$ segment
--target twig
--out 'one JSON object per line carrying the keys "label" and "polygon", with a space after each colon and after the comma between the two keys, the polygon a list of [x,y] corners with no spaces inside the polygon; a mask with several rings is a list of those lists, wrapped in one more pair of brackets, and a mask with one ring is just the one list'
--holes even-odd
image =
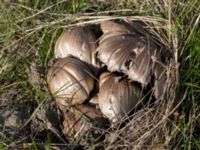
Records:
{"label": "twig", "polygon": [[17,85],[21,83],[22,82],[15,82],[13,83],[12,83],[8,85],[3,85],[0,89],[1,90],[3,90],[11,87]]}

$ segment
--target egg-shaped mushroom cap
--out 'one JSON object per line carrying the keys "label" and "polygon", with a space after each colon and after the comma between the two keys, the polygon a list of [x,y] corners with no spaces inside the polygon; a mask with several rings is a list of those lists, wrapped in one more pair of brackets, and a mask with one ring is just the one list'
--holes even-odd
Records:
{"label": "egg-shaped mushroom cap", "polygon": [[112,122],[116,122],[118,121],[129,114],[131,110],[133,110],[142,98],[143,97],[143,93],[140,87],[136,84],[132,84],[126,80],[124,79],[118,79],[120,78],[113,75],[110,75],[110,77],[106,79],[100,88],[99,95],[99,106],[103,114]]}
{"label": "egg-shaped mushroom cap", "polygon": [[92,73],[90,69],[85,63],[75,57],[69,56],[65,58],[60,58],[56,60],[56,61],[53,65],[48,71],[47,77],[47,81],[49,88],[57,103],[60,105],[68,106],[71,105],[83,103],[86,99],[88,99],[90,92],[93,90],[94,86],[94,79],[92,75]]}
{"label": "egg-shaped mushroom cap", "polygon": [[95,54],[96,46],[97,48],[96,40],[97,40],[95,36],[92,31],[91,31],[86,27],[76,26],[78,27],[74,27],[63,33],[61,35],[56,42],[55,47],[55,51],[54,51],[56,59],[57,58],[63,58],[70,55],[74,56],[78,58],[83,61],[93,65],[96,67],[99,67],[99,63],[96,58]]}

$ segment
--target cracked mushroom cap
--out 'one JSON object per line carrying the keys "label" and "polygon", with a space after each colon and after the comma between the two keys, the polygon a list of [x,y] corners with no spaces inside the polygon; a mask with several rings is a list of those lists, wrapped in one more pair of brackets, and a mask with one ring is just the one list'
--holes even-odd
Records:
{"label": "cracked mushroom cap", "polygon": [[78,58],[83,61],[93,65],[96,67],[99,67],[99,64],[96,59],[95,55],[95,51],[97,46],[96,44],[96,40],[97,40],[95,36],[88,28],[79,26],[78,27],[74,27],[63,33],[61,35],[56,42],[55,47],[55,57],[58,58],[63,58],[70,55],[74,56]]}
{"label": "cracked mushroom cap", "polygon": [[100,60],[102,62],[106,65],[109,71],[113,72],[117,71],[118,72],[122,72],[128,75],[128,76],[131,80],[139,82],[145,85],[149,82],[152,74],[153,62],[151,58],[151,57],[156,55],[157,51],[157,48],[154,43],[149,40],[145,37],[140,35],[135,32],[130,33],[112,30],[112,31],[104,33],[100,39],[99,43],[99,47],[97,49],[97,56]]}
{"label": "cracked mushroom cap", "polygon": [[92,73],[90,69],[85,63],[78,59],[74,57],[70,56],[67,56],[69,57],[57,59],[55,63],[53,65],[48,71],[47,78],[47,82],[50,90],[52,94],[56,100],[57,104],[62,106],[66,106],[83,103],[86,99],[88,99],[90,92],[93,90],[94,86],[94,80],[92,76]]}
{"label": "cracked mushroom cap", "polygon": [[100,88],[98,99],[99,99],[99,105],[100,109],[105,116],[112,122],[116,122],[120,120],[129,114],[131,110],[133,110],[141,99],[143,95],[143,93],[140,87],[136,84],[132,84],[126,80],[122,79],[111,74],[110,75],[106,80],[104,80]]}

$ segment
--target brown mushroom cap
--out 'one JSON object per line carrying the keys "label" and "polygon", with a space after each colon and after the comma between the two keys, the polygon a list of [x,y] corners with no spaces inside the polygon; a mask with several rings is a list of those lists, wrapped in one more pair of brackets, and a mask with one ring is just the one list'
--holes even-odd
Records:
{"label": "brown mushroom cap", "polygon": [[93,90],[94,86],[94,80],[91,74],[92,74],[91,70],[90,69],[85,63],[78,59],[74,57],[70,56],[67,57],[58,59],[48,71],[47,78],[47,82],[49,86],[50,90],[52,94],[55,98],[57,103],[60,105],[68,106],[69,105],[79,104],[83,102],[88,98],[91,91]]}
{"label": "brown mushroom cap", "polygon": [[64,134],[68,137],[77,137],[81,134],[82,135],[93,127],[103,127],[105,123],[101,112],[93,107],[89,106],[91,105],[82,104],[80,105],[76,105],[69,111],[64,114],[63,131]]}
{"label": "brown mushroom cap", "polygon": [[55,45],[55,57],[58,58],[62,58],[71,55],[76,57],[82,60],[83,61],[98,67],[99,65],[97,61],[95,56],[96,44],[96,40],[97,40],[95,36],[90,30],[85,27],[80,27],[74,27],[63,33],[61,35],[58,39]]}
{"label": "brown mushroom cap", "polygon": [[113,122],[119,121],[121,119],[129,113],[136,105],[141,99],[143,95],[143,93],[141,89],[138,85],[134,85],[130,83],[126,80],[120,80],[119,77],[113,76],[115,75],[110,74],[110,77],[105,80],[100,88],[98,99],[99,99],[99,106],[103,114]]}

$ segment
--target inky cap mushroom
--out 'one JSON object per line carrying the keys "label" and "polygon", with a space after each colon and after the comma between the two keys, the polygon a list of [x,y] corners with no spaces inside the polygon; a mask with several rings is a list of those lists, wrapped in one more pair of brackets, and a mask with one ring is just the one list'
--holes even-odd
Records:
{"label": "inky cap mushroom", "polygon": [[88,99],[90,92],[93,90],[94,86],[94,81],[91,70],[90,69],[85,63],[78,59],[74,57],[70,56],[67,56],[69,57],[57,59],[55,63],[53,65],[48,71],[47,80],[50,90],[52,94],[55,98],[57,103],[60,105],[68,106],[71,105],[83,103],[86,99]]}
{"label": "inky cap mushroom", "polygon": [[99,64],[96,59],[95,55],[95,51],[97,46],[96,41],[97,40],[95,36],[88,28],[79,26],[80,27],[74,27],[63,33],[61,35],[58,39],[55,45],[55,57],[58,58],[62,58],[71,55],[76,57],[83,61],[93,65],[97,67],[99,67]]}
{"label": "inky cap mushroom", "polygon": [[110,75],[102,84],[100,88],[98,99],[99,99],[99,106],[104,115],[112,121],[110,122],[114,122],[118,121],[129,114],[131,110],[133,110],[142,98],[143,94],[143,93],[140,87],[136,84],[132,84],[126,80],[122,79],[111,74]]}

